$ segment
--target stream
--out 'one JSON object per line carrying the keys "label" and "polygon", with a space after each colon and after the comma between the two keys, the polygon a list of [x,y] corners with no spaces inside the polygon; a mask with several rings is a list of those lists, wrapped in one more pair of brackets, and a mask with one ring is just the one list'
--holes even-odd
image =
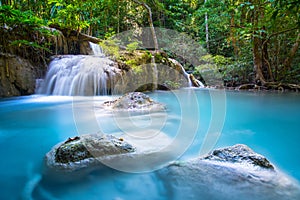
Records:
{"label": "stream", "polygon": [[[132,126],[126,127],[119,123],[105,111],[97,106],[116,97],[108,96],[78,97],[38,95],[0,99],[0,153],[2,160],[0,167],[0,177],[1,199],[112,199],[116,200],[127,199],[164,199],[171,199],[170,194],[156,175],[155,169],[145,172],[123,172],[109,167],[102,170],[94,171],[82,177],[66,181],[62,180],[58,177],[50,179],[44,172],[44,156],[54,145],[67,139],[81,134],[94,133],[100,131],[106,134],[117,134],[123,131],[127,133],[143,130],[156,129],[163,132],[172,139],[176,139],[179,134],[185,142],[183,147],[179,146],[182,150],[177,152],[174,158],[180,160],[186,160],[202,155],[215,148],[228,146],[240,143],[247,145],[256,152],[266,156],[276,167],[296,180],[300,181],[300,153],[298,145],[300,138],[299,126],[300,112],[300,95],[296,93],[256,92],[244,92],[186,88],[181,90],[169,91],[157,91],[147,94],[152,98],[166,105],[166,111],[160,114],[161,120],[157,120],[149,113],[128,116]],[[178,188],[184,195],[186,188]]]}

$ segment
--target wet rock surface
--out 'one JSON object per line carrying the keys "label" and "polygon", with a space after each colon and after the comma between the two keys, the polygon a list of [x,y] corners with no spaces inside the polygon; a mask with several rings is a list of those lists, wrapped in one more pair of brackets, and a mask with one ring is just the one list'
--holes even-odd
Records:
{"label": "wet rock surface", "polygon": [[64,142],[57,145],[49,152],[46,155],[46,163],[47,167],[59,170],[66,171],[72,171],[95,166],[99,165],[98,159],[109,156],[118,155],[135,152],[135,148],[127,142],[122,138],[118,138],[112,135],[96,134],[89,134],[87,135],[77,136],[73,138],[70,138]]}
{"label": "wet rock surface", "polygon": [[269,169],[274,169],[274,166],[264,157],[263,156],[256,153],[251,149],[247,146],[242,144],[238,144],[233,146],[214,150],[210,154],[203,158],[206,160],[215,161],[227,162],[236,163],[245,163],[264,168]]}
{"label": "wet rock surface", "polygon": [[14,55],[0,53],[0,97],[5,97],[25,95],[33,94],[35,90],[36,79],[38,78],[39,74],[43,73],[43,69],[39,69],[39,67],[33,64],[27,59],[22,58]]}
{"label": "wet rock surface", "polygon": [[74,162],[82,160],[89,158],[110,155],[119,154],[131,152],[135,151],[133,147],[129,143],[125,142],[122,138],[117,138],[111,135],[100,135],[97,134],[93,135],[86,135],[79,137],[70,138],[56,149],[55,158],[55,162],[65,163]]}
{"label": "wet rock surface", "polygon": [[153,100],[147,95],[143,93],[139,92],[130,92],[132,93],[128,93],[113,101],[110,101],[104,102],[104,106],[115,110],[134,110],[139,111],[146,110],[161,111],[165,110],[165,106],[162,104]]}
{"label": "wet rock surface", "polygon": [[261,200],[279,200],[283,199],[296,200],[300,199],[300,187],[298,182],[278,170],[265,158],[255,152],[245,145],[237,145],[215,150],[206,156],[186,161],[179,161],[172,163],[168,166],[158,171],[157,174],[163,182],[164,186],[171,195],[176,199],[196,199],[225,200],[248,200],[252,199]]}

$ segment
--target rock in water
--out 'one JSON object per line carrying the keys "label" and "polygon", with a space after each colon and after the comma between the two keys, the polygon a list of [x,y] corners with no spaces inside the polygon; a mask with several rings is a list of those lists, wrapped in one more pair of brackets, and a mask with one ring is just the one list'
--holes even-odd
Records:
{"label": "rock in water", "polygon": [[242,144],[238,144],[231,147],[224,148],[215,150],[204,158],[204,159],[212,161],[218,161],[234,163],[239,163],[250,164],[254,166],[260,167],[268,169],[274,169],[274,166],[264,157],[263,156],[256,153],[251,149],[247,146]]}
{"label": "rock in water", "polygon": [[172,149],[165,148],[172,142],[172,139],[162,132],[160,132],[146,139],[142,136],[149,136],[149,133],[152,134],[150,130],[146,130],[138,135],[141,137],[136,137],[136,134],[132,135],[117,133],[119,137],[108,135],[96,134],[98,135],[83,135],[79,137],[70,138],[64,142],[60,143],[51,149],[52,150],[46,154],[45,162],[46,166],[44,173],[44,177],[53,181],[63,182],[68,181],[73,181],[79,178],[86,177],[91,171],[100,170],[105,174],[107,169],[111,168],[125,172],[146,172],[154,170],[167,163],[167,161],[162,162],[160,158],[162,155],[167,157],[173,155]]}
{"label": "rock in water", "polygon": [[46,154],[46,165],[51,169],[65,172],[69,172],[76,171],[81,169],[97,167],[101,164],[97,161],[103,157],[131,153],[135,151],[135,148],[130,144],[125,141],[121,138],[118,138],[112,135],[96,134],[90,134],[88,135],[83,135],[79,137],[70,138],[66,141],[55,146],[50,152]]}
{"label": "rock in water", "polygon": [[158,171],[158,176],[162,179],[165,186],[172,197],[176,200],[184,199],[235,200],[248,200],[252,199],[261,200],[279,200],[283,199],[296,200],[300,200],[300,186],[296,181],[279,171],[264,157],[254,152],[248,147],[244,145],[236,145],[234,146],[216,150],[202,158],[197,158],[192,160],[172,163],[169,166]]}
{"label": "rock in water", "polygon": [[128,93],[113,101],[110,101],[104,102],[104,106],[115,110],[121,110],[146,111],[161,111],[165,110],[165,106],[162,104],[153,100],[147,95],[143,93],[139,92],[130,92],[132,93]]}

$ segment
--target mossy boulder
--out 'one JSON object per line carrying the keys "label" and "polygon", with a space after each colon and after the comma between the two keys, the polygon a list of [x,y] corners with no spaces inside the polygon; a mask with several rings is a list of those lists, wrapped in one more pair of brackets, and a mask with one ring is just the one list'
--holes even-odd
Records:
{"label": "mossy boulder", "polygon": [[200,157],[185,161],[177,161],[172,163],[168,166],[159,170],[157,174],[161,179],[166,189],[177,199],[191,199],[236,200],[247,200],[251,199],[262,200],[279,200],[283,199],[296,200],[300,199],[300,185],[296,180],[281,172],[264,157],[256,153],[245,145],[240,144],[215,150],[203,157]]}
{"label": "mossy boulder", "polygon": [[118,138],[112,135],[98,134],[88,134],[86,135],[77,136],[73,138],[69,138],[65,141],[55,146],[51,151],[46,154],[46,164],[49,169],[53,169],[59,171],[68,172],[77,171],[81,169],[97,167],[102,164],[98,161],[104,157],[119,155],[124,154],[131,153],[135,152],[135,148],[127,142],[122,138]]}
{"label": "mossy boulder", "polygon": [[104,102],[104,106],[115,110],[126,110],[145,111],[162,111],[166,109],[164,105],[160,103],[155,101],[145,94],[140,92],[132,92],[124,95],[113,101],[110,101]]}
{"label": "mossy boulder", "polygon": [[56,149],[55,156],[55,161],[61,163],[77,162],[88,158],[125,153],[134,152],[134,148],[126,142],[121,138],[117,138],[112,135],[103,135],[96,134],[92,135],[86,135],[79,137],[70,138]]}
{"label": "mossy boulder", "polygon": [[263,156],[254,152],[254,151],[247,146],[242,144],[240,144],[229,147],[217,149],[213,151],[208,155],[204,158],[205,160],[216,161],[224,162],[249,164],[254,166],[269,169],[274,169],[274,166]]}
{"label": "mossy boulder", "polygon": [[185,87],[193,86],[198,87],[200,86],[195,79],[192,82],[189,74],[187,74],[185,70],[181,64],[175,60],[170,58],[166,53],[161,51],[153,52],[136,50],[132,52],[123,52],[119,60],[117,61],[120,69],[123,69],[123,73],[122,80],[115,84],[115,89],[119,92],[123,93],[130,92],[142,92],[158,90],[171,90],[180,88]]}
{"label": "mossy boulder", "polygon": [[80,141],[80,137],[76,137],[73,139],[69,138],[67,141],[57,148],[55,155],[55,161],[61,163],[66,163],[79,161],[84,159],[93,157],[92,155],[87,149],[85,145],[85,144]]}

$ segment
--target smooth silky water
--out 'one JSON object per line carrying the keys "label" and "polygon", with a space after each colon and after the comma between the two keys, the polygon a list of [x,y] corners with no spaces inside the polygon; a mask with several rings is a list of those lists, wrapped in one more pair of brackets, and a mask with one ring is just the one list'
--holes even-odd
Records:
{"label": "smooth silky water", "polygon": [[[143,173],[127,173],[109,168],[94,171],[82,177],[67,181],[61,180],[57,177],[50,179],[44,172],[44,156],[56,144],[76,135],[93,132],[97,130],[111,134],[120,133],[123,128],[116,125],[110,115],[99,107],[102,102],[113,99],[109,96],[86,97],[47,96],[29,96],[14,98],[5,98],[0,100],[0,154],[2,159],[0,167],[0,177],[1,199],[150,199],[169,199],[167,190],[153,172]],[[265,156],[281,170],[300,182],[300,151],[298,145],[300,138],[299,126],[300,112],[300,95],[296,93],[250,92],[241,92],[227,91],[225,101],[226,109],[224,125],[220,135],[213,148],[223,147],[240,143],[246,144],[255,151]],[[178,159],[186,160],[193,157],[197,157],[203,145],[203,141],[214,118],[212,111],[213,104],[211,90],[203,89],[184,89],[179,91],[169,92],[156,92],[148,94],[155,100],[166,104],[167,108],[165,113],[167,117],[161,130],[172,138],[176,135],[183,117],[187,117],[191,125],[198,125],[195,137],[190,138],[192,143],[182,156]],[[137,128],[146,130],[152,119],[145,113],[140,115],[134,114],[130,117]],[[199,118],[190,118],[182,115],[182,109],[190,109],[187,113],[193,114],[196,110],[199,111]],[[80,111],[83,104],[82,110],[87,109],[84,105],[92,105],[94,116],[89,116]],[[186,106],[192,93],[196,94],[197,104]],[[135,131],[132,127],[125,131]],[[95,116],[98,125],[92,120]],[[185,192],[183,187],[181,192]]]}

